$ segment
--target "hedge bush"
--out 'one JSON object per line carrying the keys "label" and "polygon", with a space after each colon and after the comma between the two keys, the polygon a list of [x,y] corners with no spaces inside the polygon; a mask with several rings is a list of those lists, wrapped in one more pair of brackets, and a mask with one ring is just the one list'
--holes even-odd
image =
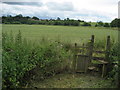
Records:
{"label": "hedge bush", "polygon": [[8,34],[4,32],[3,35],[2,42],[3,40],[3,51],[2,55],[3,65],[3,87],[9,87],[11,88],[18,87],[24,83],[24,79],[23,77],[25,76],[26,72],[28,72],[37,67],[39,67],[38,69],[42,74],[40,77],[43,75],[53,74],[59,70],[64,68],[67,67],[68,63],[69,60],[68,60],[71,55],[71,53],[70,52],[65,50],[62,46],[62,44],[55,42],[47,42],[41,41],[40,44],[34,44],[30,42],[25,39],[22,38],[20,30],[19,33],[18,33],[15,38],[12,34]]}

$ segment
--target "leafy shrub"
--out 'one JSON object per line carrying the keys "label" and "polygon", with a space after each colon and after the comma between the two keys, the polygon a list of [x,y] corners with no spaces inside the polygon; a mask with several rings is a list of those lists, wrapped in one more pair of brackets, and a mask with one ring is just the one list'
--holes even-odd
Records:
{"label": "leafy shrub", "polygon": [[104,26],[105,27],[110,27],[109,23],[105,23]]}
{"label": "leafy shrub", "polygon": [[105,24],[101,21],[97,22],[98,26],[103,26]]}
{"label": "leafy shrub", "polygon": [[9,22],[4,22],[4,24],[12,24]]}
{"label": "leafy shrub", "polygon": [[20,24],[22,23],[18,21],[14,21],[14,22],[11,23],[13,24]]}
{"label": "leafy shrub", "polygon": [[[61,45],[60,43],[52,42],[43,42],[42,40],[40,44],[35,44],[31,43],[25,39],[22,38],[20,30],[18,34],[15,38],[12,34],[3,33],[3,37],[2,39],[3,43],[2,47],[3,45],[2,61],[3,59],[3,87],[9,87],[11,88],[18,87],[24,83],[25,81],[23,77],[24,77],[26,73],[37,67],[39,67],[38,70],[39,71],[42,73],[40,77],[45,76],[50,74],[51,75],[58,71],[63,69],[67,67],[68,63],[69,55],[70,57],[71,53],[67,52]],[[28,75],[27,77],[29,77]]]}
{"label": "leafy shrub", "polygon": [[91,26],[91,24],[86,22],[84,22],[82,26]]}
{"label": "leafy shrub", "polygon": [[110,57],[110,61],[112,65],[111,72],[110,70],[109,76],[113,81],[113,83],[117,85],[118,83],[118,76],[119,78],[118,74],[120,70],[119,67],[119,58],[120,60],[119,56],[120,54],[119,47],[118,43],[117,43],[113,45],[111,50]]}
{"label": "leafy shrub", "polygon": [[110,26],[113,27],[120,27],[120,19],[119,18],[115,18],[112,22],[111,20]]}

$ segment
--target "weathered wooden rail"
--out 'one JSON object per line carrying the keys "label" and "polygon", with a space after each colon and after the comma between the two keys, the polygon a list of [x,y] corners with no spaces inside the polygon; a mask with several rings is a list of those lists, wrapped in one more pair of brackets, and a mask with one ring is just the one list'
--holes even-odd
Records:
{"label": "weathered wooden rail", "polygon": [[[100,65],[102,70],[102,72],[101,76],[104,77],[106,75],[107,69],[108,64],[109,66],[109,61],[110,47],[110,36],[107,36],[106,49],[106,50],[102,51],[98,50],[95,50],[94,47],[95,36],[93,34],[91,37],[91,41],[90,41],[89,45],[85,46],[83,43],[83,46],[78,46],[76,42],[75,45],[75,55],[73,64],[74,68],[74,71],[79,72],[87,72],[89,70],[94,70],[96,68],[92,62],[94,60],[96,60],[98,62],[97,65]],[[93,53],[104,54],[104,57],[101,57],[93,56]]]}

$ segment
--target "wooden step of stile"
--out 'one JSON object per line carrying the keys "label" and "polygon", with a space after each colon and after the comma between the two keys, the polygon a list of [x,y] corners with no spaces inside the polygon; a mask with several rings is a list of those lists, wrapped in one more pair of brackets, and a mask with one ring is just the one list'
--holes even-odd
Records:
{"label": "wooden step of stile", "polygon": [[91,66],[87,68],[90,70],[95,70],[97,68],[93,66]]}
{"label": "wooden step of stile", "polygon": [[103,60],[97,60],[101,63],[104,64],[108,64],[108,62]]}
{"label": "wooden step of stile", "polygon": [[90,66],[89,65],[88,70],[98,72],[99,71],[97,67],[95,66]]}

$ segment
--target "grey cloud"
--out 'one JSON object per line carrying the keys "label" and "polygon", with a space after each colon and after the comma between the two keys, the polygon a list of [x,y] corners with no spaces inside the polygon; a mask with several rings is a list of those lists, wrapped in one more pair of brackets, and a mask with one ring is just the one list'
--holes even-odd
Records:
{"label": "grey cloud", "polygon": [[42,6],[44,4],[41,2],[3,2],[4,4],[13,5],[23,5],[36,6]]}
{"label": "grey cloud", "polygon": [[74,6],[73,6],[72,2],[67,2],[61,3],[53,2],[49,2],[45,4],[47,5],[47,7],[52,10],[66,11],[73,11],[74,10]]}

